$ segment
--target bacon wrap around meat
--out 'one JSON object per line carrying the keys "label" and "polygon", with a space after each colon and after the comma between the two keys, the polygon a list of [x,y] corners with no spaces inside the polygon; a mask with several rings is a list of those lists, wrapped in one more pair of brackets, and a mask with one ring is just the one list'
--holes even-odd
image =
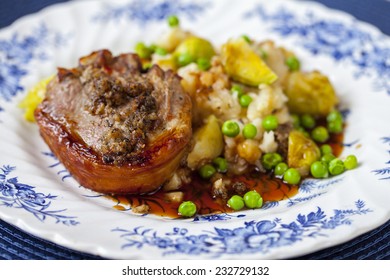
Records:
{"label": "bacon wrap around meat", "polygon": [[141,62],[136,54],[124,54],[114,57],[108,50],[100,50],[80,59],[79,66],[71,70],[59,68],[57,76],[48,84],[45,98],[35,111],[35,116],[43,138],[53,152],[80,184],[98,192],[124,194],[153,192],[172,176],[186,154],[191,137],[191,101],[180,85],[180,78],[171,71],[164,71],[155,65],[147,72],[143,72]]}

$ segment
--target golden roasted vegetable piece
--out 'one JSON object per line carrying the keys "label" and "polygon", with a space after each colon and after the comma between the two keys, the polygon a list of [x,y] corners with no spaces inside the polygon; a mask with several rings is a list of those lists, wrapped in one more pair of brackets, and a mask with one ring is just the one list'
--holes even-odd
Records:
{"label": "golden roasted vegetable piece", "polygon": [[277,78],[277,76],[255,52],[247,42],[242,37],[237,39],[232,39],[222,46],[221,55],[222,62],[228,75],[235,80],[244,84],[251,86],[257,86],[262,83],[267,84],[272,84]]}
{"label": "golden roasted vegetable piece", "polygon": [[237,151],[240,157],[244,159],[248,162],[252,164],[255,164],[258,159],[260,158],[262,153],[259,147],[259,146],[258,142],[252,139],[246,139],[237,145]]}
{"label": "golden roasted vegetable piece", "polygon": [[46,87],[47,85],[53,77],[54,76],[51,76],[38,82],[34,87],[29,90],[25,98],[20,102],[19,107],[25,110],[24,117],[27,121],[33,122],[35,121],[34,112],[37,106],[41,103],[45,96],[46,91]]}
{"label": "golden roasted vegetable piece", "polygon": [[338,102],[336,94],[332,85],[326,76],[317,71],[309,72],[308,73],[298,72],[291,73],[287,79],[285,92],[288,97],[288,108],[292,113],[301,114],[308,114],[316,116],[325,116],[330,113]]}
{"label": "golden roasted vegetable piece", "polygon": [[184,66],[192,62],[196,62],[200,58],[209,60],[213,56],[215,55],[215,50],[210,42],[202,38],[191,36],[180,43],[174,51],[174,55],[179,66]]}
{"label": "golden roasted vegetable piece", "polygon": [[320,150],[316,144],[309,138],[305,136],[302,132],[295,130],[290,132],[288,140],[288,166],[295,168],[299,171],[302,176],[305,176],[309,174],[310,167],[313,162],[319,160],[320,156]]}
{"label": "golden roasted vegetable piece", "polygon": [[158,59],[153,59],[152,63],[154,63],[158,65],[164,70],[173,69],[171,70],[176,70],[177,67],[176,66],[175,58],[171,55],[170,54],[163,57],[158,57]]}
{"label": "golden roasted vegetable piece", "polygon": [[219,125],[218,120],[214,115],[210,115],[207,120],[205,124],[201,127],[194,133],[193,138],[195,144],[192,150],[189,154],[187,158],[187,162],[188,166],[192,169],[196,169],[203,163],[211,160],[217,157],[222,153],[223,147],[223,136]]}

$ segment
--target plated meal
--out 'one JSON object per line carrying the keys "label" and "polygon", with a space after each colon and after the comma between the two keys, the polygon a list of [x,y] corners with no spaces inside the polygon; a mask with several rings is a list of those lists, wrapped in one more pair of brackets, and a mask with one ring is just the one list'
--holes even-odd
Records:
{"label": "plated meal", "polygon": [[377,30],[346,15],[309,2],[293,1],[189,1],[141,0],[115,1],[93,1],[71,1],[43,10],[0,31],[0,216],[4,222],[40,238],[77,251],[114,259],[232,259],[278,259],[295,257],[345,242],[383,224],[390,218],[389,198],[388,118],[389,106],[388,38]]}
{"label": "plated meal", "polygon": [[[150,46],[140,41],[135,47],[135,53],[126,53],[115,56],[108,50],[99,50],[81,58],[77,67],[70,69],[60,68],[54,77],[41,81],[27,96],[20,105],[26,109],[26,120],[36,120],[41,135],[52,151],[82,186],[98,192],[114,195],[130,195],[132,212],[190,217],[196,214],[214,214],[262,207],[264,202],[286,199],[295,195],[302,177],[327,178],[358,166],[356,155],[349,155],[342,159],[338,157],[342,149],[343,117],[337,108],[338,98],[334,88],[328,78],[318,70],[307,72],[301,71],[299,58],[293,53],[270,40],[256,41],[245,35],[230,39],[219,48],[198,35],[181,28],[178,17],[171,15],[168,19],[169,29]],[[134,204],[134,195],[138,196],[138,202]]]}

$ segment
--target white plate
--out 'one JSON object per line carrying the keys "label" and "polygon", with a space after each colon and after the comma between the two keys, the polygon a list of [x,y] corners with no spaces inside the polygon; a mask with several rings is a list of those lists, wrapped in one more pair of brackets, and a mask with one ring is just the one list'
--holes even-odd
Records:
{"label": "white plate", "polygon": [[[26,17],[0,32],[0,218],[32,234],[70,248],[110,258],[148,259],[171,258],[223,258],[286,258],[301,255],[347,241],[384,223],[390,218],[390,167],[389,154],[390,138],[389,123],[390,101],[389,38],[381,34],[374,28],[358,21],[343,13],[332,11],[314,3],[289,1],[167,1],[138,0],[130,2],[77,1],[51,7],[31,16]],[[152,215],[140,216],[128,211],[114,210],[116,202],[80,187],[56,160],[40,137],[36,125],[25,122],[17,105],[32,85],[55,72],[56,66],[74,67],[79,57],[97,49],[108,48],[116,54],[130,51],[137,41],[153,42],[167,27],[164,18],[171,14],[179,15],[183,27],[211,40],[217,45],[232,37],[246,34],[258,40],[270,38],[296,52],[301,59],[304,70],[318,69],[328,75],[336,88],[342,104],[347,110],[347,124],[343,156],[351,153],[356,154],[360,161],[359,168],[328,180],[308,180],[303,183],[298,194],[289,200],[266,204],[263,209],[242,212],[230,215],[216,215],[185,220],[162,218]]]}

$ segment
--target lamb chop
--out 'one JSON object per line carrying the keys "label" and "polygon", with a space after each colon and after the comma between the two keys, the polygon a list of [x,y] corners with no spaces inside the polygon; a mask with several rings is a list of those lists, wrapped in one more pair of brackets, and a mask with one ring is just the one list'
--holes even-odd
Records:
{"label": "lamb chop", "polygon": [[155,65],[147,71],[143,71],[141,62],[138,56],[130,53],[114,56],[107,50],[100,50],[80,59],[79,66],[73,69],[59,68],[56,77],[48,84],[45,98],[34,113],[43,138],[53,152],[80,184],[97,192],[123,194],[135,193],[139,194],[153,192],[172,176],[186,154],[191,137],[191,101],[180,85],[180,78],[171,71],[164,71]]}

